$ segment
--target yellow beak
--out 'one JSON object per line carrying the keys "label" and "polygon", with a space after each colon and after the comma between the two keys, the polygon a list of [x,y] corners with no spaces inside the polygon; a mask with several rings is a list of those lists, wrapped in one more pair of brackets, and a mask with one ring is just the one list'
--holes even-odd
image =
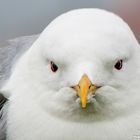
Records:
{"label": "yellow beak", "polygon": [[96,86],[92,85],[92,84],[87,75],[85,74],[84,74],[79,82],[80,83],[73,88],[77,91],[77,93],[81,99],[81,102],[82,108],[86,108],[87,100],[88,93],[90,92],[94,94],[95,94],[96,88]]}

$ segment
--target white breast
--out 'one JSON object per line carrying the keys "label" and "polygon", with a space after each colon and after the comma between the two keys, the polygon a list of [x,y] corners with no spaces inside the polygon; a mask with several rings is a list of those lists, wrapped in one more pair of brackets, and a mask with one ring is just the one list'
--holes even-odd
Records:
{"label": "white breast", "polygon": [[134,112],[130,117],[126,116],[122,118],[119,118],[115,120],[107,120],[95,122],[85,123],[87,122],[75,122],[64,120],[60,118],[54,118],[56,117],[50,115],[43,110],[38,106],[34,103],[36,102],[26,99],[26,100],[20,98],[13,101],[15,102],[11,101],[10,104],[8,118],[8,140],[63,140],[61,139],[68,140],[94,140],[92,139],[99,140],[132,140],[132,138],[134,138],[139,137],[140,131],[140,126],[139,128],[140,122],[140,118],[139,116],[134,114]]}

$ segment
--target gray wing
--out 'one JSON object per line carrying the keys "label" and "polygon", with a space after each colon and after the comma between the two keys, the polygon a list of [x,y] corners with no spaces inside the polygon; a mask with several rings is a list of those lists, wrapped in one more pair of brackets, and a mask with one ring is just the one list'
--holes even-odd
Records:
{"label": "gray wing", "polygon": [[9,77],[11,74],[11,69],[13,65],[18,59],[22,54],[28,50],[33,43],[38,37],[40,35],[31,35],[33,36],[29,36],[19,37],[15,39],[10,40],[2,43],[0,43],[0,89],[2,86]]}
{"label": "gray wing", "polygon": [[[40,35],[34,35],[30,36],[26,36],[17,38],[4,43],[0,43],[0,89],[6,81],[10,76],[11,74],[11,70],[13,65],[16,61],[22,54],[28,50],[33,43],[38,37]],[[7,111],[8,105],[7,100],[0,92],[0,140],[6,140],[6,129]]]}
{"label": "gray wing", "polygon": [[0,140],[6,140],[6,126],[7,114],[6,116],[7,112],[7,107],[6,102],[7,104],[7,100],[1,93],[0,95]]}

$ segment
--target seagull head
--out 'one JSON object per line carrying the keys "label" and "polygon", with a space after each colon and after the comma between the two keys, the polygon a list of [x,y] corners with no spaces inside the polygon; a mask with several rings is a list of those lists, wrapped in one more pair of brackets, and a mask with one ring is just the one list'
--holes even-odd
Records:
{"label": "seagull head", "polygon": [[[15,80],[17,84],[21,85],[21,89],[24,93],[24,95],[30,96],[47,112],[60,118],[79,119],[83,119],[88,118],[88,120],[102,117],[104,118],[115,117],[126,112],[128,113],[138,102],[138,89],[140,89],[139,84],[139,65],[138,61],[139,45],[128,25],[119,17],[107,11],[96,9],[81,9],[77,10],[73,10],[58,17],[52,22],[48,26],[42,33],[32,46],[21,58],[15,67],[15,71],[11,78]],[[18,76],[23,78],[14,78]],[[27,93],[23,90],[27,89]]]}

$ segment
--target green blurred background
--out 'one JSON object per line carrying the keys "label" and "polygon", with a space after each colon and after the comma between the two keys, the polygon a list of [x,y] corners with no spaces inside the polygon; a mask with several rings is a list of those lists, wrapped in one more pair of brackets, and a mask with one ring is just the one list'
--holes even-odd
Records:
{"label": "green blurred background", "polygon": [[0,0],[0,41],[2,41],[6,40],[10,38],[14,38],[20,36],[35,34],[39,33],[56,17],[62,13],[66,12],[66,11],[78,8],[99,8],[106,9],[115,13],[119,15],[127,22],[134,32],[138,40],[139,39],[140,41],[140,0],[68,0],[16,0]]}

